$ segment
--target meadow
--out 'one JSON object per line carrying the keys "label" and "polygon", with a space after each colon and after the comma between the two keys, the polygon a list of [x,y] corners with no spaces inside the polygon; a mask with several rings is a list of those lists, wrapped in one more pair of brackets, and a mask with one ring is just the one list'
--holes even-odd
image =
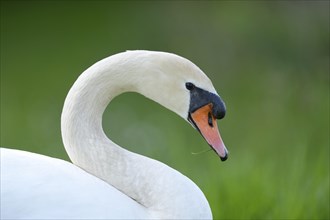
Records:
{"label": "meadow", "polygon": [[1,50],[0,54],[1,86],[0,146],[24,150],[69,160],[62,143],[60,129],[60,116],[64,100],[69,89],[80,73],[97,61],[110,55],[127,50],[142,49],[172,52],[187,58],[197,65],[208,75],[227,106],[227,116],[218,122],[221,135],[230,153],[228,161],[223,162],[211,151],[194,154],[209,149],[204,140],[190,125],[173,113],[138,94],[129,93],[119,96],[108,106],[103,119],[104,130],[115,142],[128,149],[159,160],[178,170],[190,178],[202,189],[209,201],[215,219],[329,219],[329,8],[329,1],[125,1],[1,1]]}

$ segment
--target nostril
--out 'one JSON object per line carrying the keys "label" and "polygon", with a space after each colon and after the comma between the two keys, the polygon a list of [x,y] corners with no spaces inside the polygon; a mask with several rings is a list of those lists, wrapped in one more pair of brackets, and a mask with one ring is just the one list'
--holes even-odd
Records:
{"label": "nostril", "polygon": [[209,112],[208,115],[208,123],[210,127],[213,127],[213,121],[211,112]]}

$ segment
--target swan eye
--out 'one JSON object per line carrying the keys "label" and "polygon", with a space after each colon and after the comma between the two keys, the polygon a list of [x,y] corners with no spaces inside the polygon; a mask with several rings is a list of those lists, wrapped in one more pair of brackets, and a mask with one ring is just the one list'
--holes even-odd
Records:
{"label": "swan eye", "polygon": [[195,87],[196,86],[192,83],[188,82],[185,84],[187,89],[189,90],[193,90]]}

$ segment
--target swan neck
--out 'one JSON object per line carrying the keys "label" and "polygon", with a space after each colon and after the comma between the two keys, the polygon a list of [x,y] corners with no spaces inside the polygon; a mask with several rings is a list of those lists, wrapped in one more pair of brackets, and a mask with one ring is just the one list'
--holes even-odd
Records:
{"label": "swan neck", "polygon": [[[61,119],[62,138],[66,150],[72,162],[86,171],[110,184],[139,203],[147,210],[151,210],[151,216],[167,218],[178,218],[195,214],[183,212],[184,206],[189,203],[191,210],[196,210],[202,217],[206,209],[206,215],[211,213],[207,202],[203,194],[195,184],[180,173],[160,162],[126,150],[116,144],[107,137],[102,128],[102,116],[107,106],[113,98],[122,93],[130,91],[138,92],[160,103],[185,118],[185,113],[188,102],[178,106],[174,106],[171,100],[175,101],[174,97],[166,97],[166,78],[160,70],[151,62],[145,62],[144,53],[129,55],[116,55],[100,61],[89,68],[79,77],[70,90],[65,101]],[[165,85],[154,85],[159,77],[163,77]],[[182,197],[178,196],[176,201],[172,197],[177,194],[186,194]],[[157,92],[152,90],[157,86],[164,90]],[[168,101],[162,103],[162,99]]]}

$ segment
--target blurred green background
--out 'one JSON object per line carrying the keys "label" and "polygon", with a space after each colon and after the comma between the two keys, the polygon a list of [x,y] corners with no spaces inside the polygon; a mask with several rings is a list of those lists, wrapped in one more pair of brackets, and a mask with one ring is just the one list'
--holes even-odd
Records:
{"label": "blurred green background", "polygon": [[230,152],[229,160],[223,163],[212,151],[195,155],[191,152],[199,152],[209,148],[201,136],[186,123],[173,113],[137,94],[124,94],[115,99],[106,110],[103,123],[105,131],[114,141],[131,150],[159,160],[173,167],[189,177],[202,189],[209,201],[215,219],[329,219],[329,1],[288,1],[270,2],[254,1],[39,1],[1,1],[1,146],[25,150],[69,160],[62,144],[60,132],[60,118],[63,102],[70,87],[81,72],[100,59],[124,50],[140,49],[168,51],[188,58],[200,67],[210,78],[227,105],[227,114],[224,120],[218,122],[222,136]]}

